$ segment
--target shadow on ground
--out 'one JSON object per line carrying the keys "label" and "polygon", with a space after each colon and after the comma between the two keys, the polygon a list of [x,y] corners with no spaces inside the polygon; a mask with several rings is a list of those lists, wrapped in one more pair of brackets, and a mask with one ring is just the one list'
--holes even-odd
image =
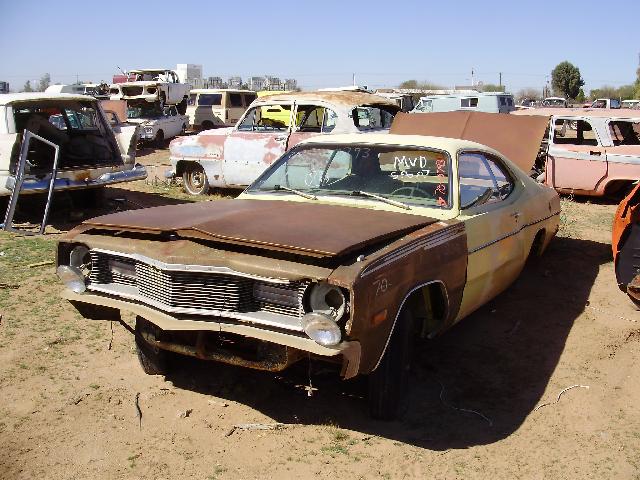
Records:
{"label": "shadow on ground", "polygon": [[[333,371],[316,362],[311,363],[313,396],[309,397],[305,388],[310,383],[308,362],[301,362],[282,374],[260,372],[187,358],[177,359],[174,372],[167,377],[176,387],[214,395],[248,405],[279,422],[301,424],[333,424],[369,435],[375,435],[434,450],[456,449],[495,442],[515,432],[537,405],[562,354],[567,338],[575,320],[583,312],[600,265],[611,260],[610,245],[568,238],[555,238],[543,258],[528,265],[519,278],[508,290],[440,337],[427,343],[416,353],[409,409],[401,420],[393,422],[374,421],[367,416],[366,379],[342,382]],[[478,411],[486,417],[456,410],[447,405]]]}

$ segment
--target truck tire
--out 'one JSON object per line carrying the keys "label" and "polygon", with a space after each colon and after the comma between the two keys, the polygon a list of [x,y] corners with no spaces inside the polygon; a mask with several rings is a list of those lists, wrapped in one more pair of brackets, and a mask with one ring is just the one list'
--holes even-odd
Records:
{"label": "truck tire", "polygon": [[183,187],[186,193],[194,196],[207,194],[209,190],[209,183],[205,172],[202,166],[196,163],[190,163],[185,167],[183,174]]}
{"label": "truck tire", "polygon": [[140,323],[147,321],[138,316],[136,320],[135,337],[136,349],[139,362],[144,372],[149,375],[165,375],[169,370],[169,357],[170,353],[150,344],[143,339],[140,333]]}
{"label": "truck tire", "polygon": [[383,357],[378,366],[368,377],[368,403],[371,417],[382,420],[393,420],[406,410],[409,385],[409,378],[415,331],[413,317],[409,309],[405,308],[400,313]]}

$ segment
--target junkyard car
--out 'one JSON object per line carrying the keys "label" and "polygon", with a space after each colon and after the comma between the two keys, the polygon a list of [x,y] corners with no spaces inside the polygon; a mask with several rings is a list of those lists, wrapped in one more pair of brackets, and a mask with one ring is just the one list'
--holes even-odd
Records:
{"label": "junkyard car", "polygon": [[176,72],[168,69],[146,69],[142,70],[133,70],[129,72],[130,77],[136,80],[122,83],[112,84],[110,88],[110,98],[113,100],[141,100],[153,103],[160,102],[161,106],[170,105],[176,105],[180,114],[185,114],[187,106],[187,102],[190,89],[190,85],[186,83],[181,83]]}
{"label": "junkyard car", "polygon": [[256,100],[240,119],[235,127],[204,131],[194,136],[178,138],[170,143],[170,158],[174,176],[182,176],[185,190],[194,195],[205,194],[210,187],[231,188],[245,187],[255,180],[263,171],[286,151],[301,141],[315,135],[345,133],[371,132],[388,129],[395,113],[400,109],[394,102],[372,94],[340,91],[336,92],[312,92],[270,95]]}
{"label": "junkyard car", "polygon": [[190,93],[186,114],[189,116],[191,126],[195,129],[200,129],[205,130],[219,127],[230,126],[234,126],[249,106],[257,97],[256,92],[246,90],[224,89],[193,89]]}
{"label": "junkyard car", "polygon": [[188,125],[189,119],[186,115],[182,115],[178,113],[176,106],[167,106],[161,107],[158,102],[154,103],[142,102],[129,102],[127,110],[127,118],[129,122],[139,124],[142,130],[140,136],[142,142],[153,142],[156,147],[161,148],[165,146],[165,142],[186,131]]}
{"label": "junkyard car", "polygon": [[640,249],[640,183],[621,202],[617,208],[613,223],[612,246],[616,278],[619,288],[629,296],[636,306],[640,307],[640,266],[637,260]]}
{"label": "junkyard car", "polygon": [[[98,101],[92,97],[81,95],[46,93],[21,93],[0,96],[0,196],[10,195],[16,182],[16,169],[19,163],[20,148],[25,131],[29,131],[59,146],[60,154],[54,190],[77,190],[147,178],[144,166],[135,164],[135,148],[138,138],[137,127],[116,122],[110,123]],[[54,150],[42,142],[32,139],[27,151],[25,177],[20,193],[33,193],[46,191],[49,185],[54,157]]]}
{"label": "junkyard car", "polygon": [[[63,294],[86,318],[118,320],[121,310],[137,314],[135,333],[140,361],[146,373],[164,373],[169,352],[277,372],[308,356],[342,365],[341,376],[368,375],[371,414],[386,419],[396,415],[406,385],[412,344],[418,337],[435,337],[502,291],[518,276],[529,254],[541,254],[558,229],[559,197],[552,189],[536,183],[507,158],[485,145],[458,139],[399,134],[348,135],[310,138],[290,149],[237,199],[145,209],[93,218],[75,229],[58,246],[58,274],[68,287]],[[533,161],[537,146],[524,153]],[[514,151],[523,149],[516,141]]]}
{"label": "junkyard car", "polygon": [[513,115],[539,115],[550,117],[549,135],[542,147],[544,154],[538,167],[543,173],[540,177],[541,181],[561,192],[589,196],[619,195],[627,192],[640,177],[640,113],[634,110],[614,109],[548,109],[542,108],[514,112]]}

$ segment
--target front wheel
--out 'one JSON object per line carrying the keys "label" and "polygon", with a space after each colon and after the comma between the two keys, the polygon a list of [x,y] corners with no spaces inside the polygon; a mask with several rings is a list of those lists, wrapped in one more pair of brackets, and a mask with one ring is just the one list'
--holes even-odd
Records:
{"label": "front wheel", "polygon": [[405,307],[400,313],[383,357],[377,369],[368,376],[368,399],[370,414],[373,418],[384,420],[393,420],[404,410],[407,404],[407,399],[411,361],[415,332],[413,315]]}
{"label": "front wheel", "polygon": [[185,169],[183,175],[183,187],[186,192],[191,195],[204,195],[208,192],[209,188],[208,180],[205,172],[202,166],[198,164],[190,164]]}
{"label": "front wheel", "polygon": [[136,349],[139,362],[144,372],[149,375],[166,375],[169,369],[169,352],[161,349],[145,341],[141,334],[141,324],[147,320],[138,317],[136,321],[135,336]]}
{"label": "front wheel", "polygon": [[156,135],[154,140],[154,144],[156,148],[163,148],[165,144],[165,139],[163,130],[159,130]]}

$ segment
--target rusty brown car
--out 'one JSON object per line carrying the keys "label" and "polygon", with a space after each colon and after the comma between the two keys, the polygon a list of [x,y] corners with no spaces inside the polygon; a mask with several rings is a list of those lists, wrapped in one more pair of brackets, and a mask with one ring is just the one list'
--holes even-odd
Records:
{"label": "rusty brown car", "polygon": [[[147,374],[165,373],[170,352],[276,372],[309,357],[339,364],[344,378],[368,374],[370,413],[377,418],[392,418],[397,414],[406,390],[412,346],[417,339],[436,336],[502,291],[517,277],[530,253],[541,254],[558,229],[559,197],[551,188],[536,183],[508,159],[491,147],[467,140],[400,134],[318,136],[301,143],[282,156],[237,199],[169,206],[113,214],[88,220],[71,232],[58,246],[58,274],[68,287],[63,293],[86,318],[119,320],[121,310],[137,314],[135,333],[140,362]],[[534,140],[528,153],[533,164],[538,146]]]}

